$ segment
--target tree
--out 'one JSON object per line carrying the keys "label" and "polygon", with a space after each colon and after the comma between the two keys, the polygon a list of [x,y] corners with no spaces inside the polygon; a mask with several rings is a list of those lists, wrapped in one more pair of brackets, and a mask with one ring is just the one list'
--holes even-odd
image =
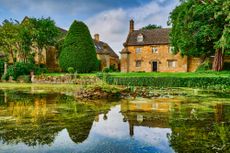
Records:
{"label": "tree", "polygon": [[[216,51],[213,63],[213,70],[219,71],[222,70],[224,63],[223,64],[224,59],[224,55],[225,53],[228,54],[230,53],[230,1],[222,1],[224,2],[220,4],[220,7],[223,9],[219,9],[215,14],[215,18],[220,19],[218,20],[222,20],[224,19],[224,21],[223,21],[225,24],[223,29],[222,34],[220,38],[215,44]],[[221,18],[224,16],[225,18]]]}
{"label": "tree", "polygon": [[21,23],[20,28],[19,34],[20,42],[20,49],[19,53],[20,57],[24,63],[28,62],[32,62],[28,60],[31,58],[29,57],[35,58],[33,57],[32,48],[34,38],[35,28],[34,30],[34,25],[31,23],[29,18],[27,18]]}
{"label": "tree", "polygon": [[16,60],[16,52],[19,48],[19,43],[20,41],[18,35],[20,29],[20,25],[18,21],[8,20],[4,20],[2,24],[2,26],[0,26],[0,47],[3,52],[10,57],[11,57],[13,64]]}
{"label": "tree", "polygon": [[42,59],[42,53],[43,49],[47,49],[47,47],[54,45],[57,41],[58,35],[59,37],[59,32],[57,27],[55,26],[55,22],[49,18],[42,18],[38,19],[34,18],[28,19],[30,20],[34,26],[35,31],[34,36],[34,41],[38,50],[38,58],[39,58],[38,62],[39,66]]}
{"label": "tree", "polygon": [[[226,26],[229,26],[229,20],[227,20],[228,11],[222,9],[224,5],[230,5],[226,4],[224,0],[218,0],[214,1],[202,0],[195,1],[191,0],[185,0],[172,11],[170,17],[169,24],[172,24],[172,28],[170,36],[171,42],[175,49],[175,53],[179,52],[183,55],[194,57],[200,57],[204,59],[215,54],[213,66],[213,70],[218,71],[222,69],[223,65],[223,57],[224,51],[228,49],[225,41],[225,45],[222,45],[222,50],[220,47],[219,42],[223,42],[222,37],[229,40],[229,35],[225,34]],[[222,12],[224,13],[217,13]]]}
{"label": "tree", "polygon": [[162,27],[154,24],[150,24],[140,29],[141,30],[146,30],[157,29],[162,28]]}
{"label": "tree", "polygon": [[67,35],[65,39],[59,59],[59,63],[62,69],[66,72],[69,67],[73,67],[77,72],[84,73],[90,72],[94,71],[98,69],[98,65],[97,60],[95,47],[89,31],[87,26],[82,22],[78,21],[74,21],[71,26]]}

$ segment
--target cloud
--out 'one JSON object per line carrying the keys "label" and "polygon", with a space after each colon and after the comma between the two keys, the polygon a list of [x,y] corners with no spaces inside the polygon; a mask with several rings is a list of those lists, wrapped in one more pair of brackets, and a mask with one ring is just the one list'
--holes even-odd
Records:
{"label": "cloud", "polygon": [[102,40],[106,41],[117,53],[123,48],[123,44],[127,36],[129,27],[129,21],[132,17],[135,21],[136,30],[146,25],[150,24],[154,24],[161,25],[166,28],[169,14],[179,1],[175,0],[0,0],[0,20],[12,18],[21,21],[25,16],[34,17],[47,17],[49,16],[56,21],[57,25],[63,28],[68,29],[73,20],[81,20],[87,23],[92,35],[96,33],[100,34]]}
{"label": "cloud", "polygon": [[164,27],[167,27],[167,22],[169,14],[176,5],[177,4],[176,0],[172,0],[169,2],[170,1],[160,0],[156,1],[152,0],[150,3],[146,3],[139,6],[127,9],[120,8],[107,11],[104,11],[86,20],[87,23],[90,28],[91,34],[99,33],[102,41],[106,41],[117,53],[124,47],[122,46],[126,39],[128,34],[129,26],[129,21],[132,17],[135,21],[135,28],[138,29],[149,24],[155,24],[160,25]]}

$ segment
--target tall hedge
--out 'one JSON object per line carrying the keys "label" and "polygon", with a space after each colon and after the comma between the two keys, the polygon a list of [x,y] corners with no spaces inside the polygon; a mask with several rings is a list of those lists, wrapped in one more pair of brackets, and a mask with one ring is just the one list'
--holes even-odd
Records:
{"label": "tall hedge", "polygon": [[71,26],[65,39],[64,42],[59,59],[59,63],[61,68],[65,71],[67,72],[67,71],[69,67],[73,67],[75,71],[79,72],[80,73],[86,73],[90,72],[95,71],[98,69],[98,60],[97,60],[95,47],[88,28],[83,22],[75,21],[74,21]]}

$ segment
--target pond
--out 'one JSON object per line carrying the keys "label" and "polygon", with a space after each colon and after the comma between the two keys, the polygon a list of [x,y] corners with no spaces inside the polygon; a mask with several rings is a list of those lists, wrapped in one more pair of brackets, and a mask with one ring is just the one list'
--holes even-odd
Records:
{"label": "pond", "polygon": [[40,93],[35,91],[5,90],[0,90],[0,152],[3,153],[42,153],[142,153],[170,153],[176,152],[180,153],[211,152],[230,152],[230,98],[229,93],[210,92],[197,90],[179,91],[162,92],[162,95],[151,99],[145,99],[141,98],[125,100],[102,100],[86,102],[76,100],[72,97],[64,94],[54,93]]}

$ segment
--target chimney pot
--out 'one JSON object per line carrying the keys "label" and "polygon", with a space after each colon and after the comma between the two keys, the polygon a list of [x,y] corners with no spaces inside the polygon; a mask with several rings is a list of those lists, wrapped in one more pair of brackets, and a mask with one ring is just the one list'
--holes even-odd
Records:
{"label": "chimney pot", "polygon": [[134,20],[132,18],[130,21],[130,32],[129,30],[130,33],[134,31]]}
{"label": "chimney pot", "polygon": [[98,43],[100,41],[100,37],[99,34],[95,34],[94,37],[94,38]]}

